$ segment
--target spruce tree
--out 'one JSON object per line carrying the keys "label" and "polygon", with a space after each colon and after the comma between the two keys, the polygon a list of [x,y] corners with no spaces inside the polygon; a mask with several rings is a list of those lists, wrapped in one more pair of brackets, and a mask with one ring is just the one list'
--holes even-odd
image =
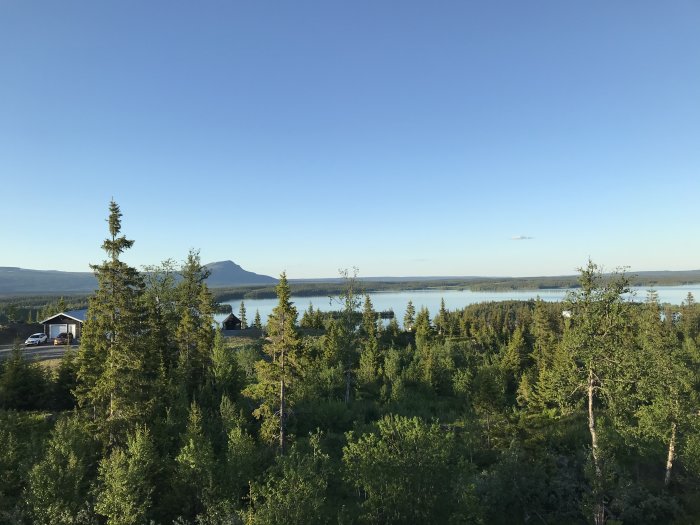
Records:
{"label": "spruce tree", "polygon": [[636,331],[639,347],[623,369],[625,381],[620,382],[621,386],[612,398],[618,404],[622,400],[622,408],[627,412],[619,423],[625,433],[639,434],[642,439],[662,444],[666,451],[664,475],[664,487],[670,484],[677,454],[684,436],[692,433],[692,421],[696,419],[700,406],[695,375],[698,368],[697,357],[683,345],[674,327],[662,321],[661,310],[656,293],[651,292],[641,310]]}
{"label": "spruce tree", "polygon": [[135,432],[129,436],[126,451],[120,447],[113,449],[109,456],[104,457],[100,463],[99,470],[100,489],[98,493],[95,507],[97,512],[107,518],[107,525],[139,525],[147,522],[152,508],[152,496],[155,489],[155,477],[158,467],[158,459],[155,447],[147,428],[137,428]]}
{"label": "spruce tree", "polygon": [[174,261],[166,260],[159,265],[145,266],[143,275],[145,283],[144,303],[146,311],[147,337],[150,347],[157,349],[161,368],[161,375],[166,376],[173,370],[177,362],[177,346],[175,340],[179,317],[176,284],[176,277],[177,273]]}
{"label": "spruce tree", "polygon": [[144,339],[145,311],[141,301],[144,289],[144,283],[138,271],[120,260],[120,255],[135,243],[121,234],[121,213],[118,205],[112,200],[108,222],[109,236],[102,245],[108,258],[99,265],[91,265],[98,282],[98,289],[90,299],[78,357],[78,383],[76,394],[80,406],[90,410],[100,429],[108,435],[110,442],[121,439],[129,426],[138,423],[143,423],[150,419],[157,394],[156,389],[159,364],[157,356],[153,355]]}
{"label": "spruce tree", "polygon": [[532,327],[531,331],[534,340],[533,345],[532,357],[539,371],[551,366],[555,345],[556,347],[556,335],[554,326],[544,301],[537,297],[533,314]]}
{"label": "spruce tree", "polygon": [[508,382],[509,393],[514,394],[520,381],[523,368],[525,349],[525,339],[522,326],[518,325],[513,333],[510,341],[503,351],[500,363],[500,367],[507,376]]}
{"label": "spruce tree", "polygon": [[301,319],[300,324],[300,328],[314,328],[314,318],[315,312],[311,301],[308,308],[304,312]]}
{"label": "spruce tree", "polygon": [[449,317],[448,312],[446,308],[444,298],[441,298],[440,308],[438,314],[435,319],[435,326],[438,332],[438,335],[444,336],[448,334],[449,324]]}
{"label": "spruce tree", "polygon": [[412,331],[414,327],[415,321],[415,317],[416,311],[412,301],[409,300],[407,305],[405,314],[403,320],[403,327],[405,331]]}
{"label": "spruce tree", "polygon": [[242,382],[240,375],[238,365],[234,353],[225,346],[224,339],[220,331],[217,331],[214,343],[209,371],[209,378],[213,393],[219,397],[226,395],[236,397],[239,393],[239,386]]}
{"label": "spruce tree", "polygon": [[93,513],[92,508],[93,494],[91,490],[92,483],[96,475],[97,445],[88,426],[75,415],[59,420],[53,430],[41,458],[30,470],[26,499],[32,519],[31,523],[42,525],[72,525],[78,523],[89,523]]}
{"label": "spruce tree", "polygon": [[680,323],[682,332],[685,339],[694,343],[696,342],[700,333],[700,305],[696,302],[692,293],[688,292],[685,301],[682,302],[681,307],[681,321]]}
{"label": "spruce tree", "polygon": [[223,452],[225,452],[225,461],[222,466],[222,478],[223,492],[233,499],[236,506],[240,506],[240,499],[245,493],[250,481],[255,478],[258,466],[259,454],[254,438],[245,430],[245,420],[242,411],[238,412],[236,407],[225,394],[221,399],[220,410],[223,438]]}
{"label": "spruce tree", "polygon": [[377,421],[377,431],[360,435],[348,433],[347,443],[343,449],[343,460],[346,479],[364,499],[361,508],[363,513],[358,521],[365,523],[471,523],[460,507],[460,491],[464,490],[465,466],[455,461],[457,450],[454,433],[441,428],[437,422],[426,424],[418,418],[388,415]]}
{"label": "spruce tree", "polygon": [[392,339],[394,339],[398,338],[400,331],[399,327],[398,322],[395,315],[393,315],[390,320],[387,328],[387,332],[391,335]]}
{"label": "spruce tree", "polygon": [[181,500],[185,517],[193,518],[205,510],[207,506],[213,503],[215,487],[214,471],[215,467],[215,457],[211,442],[204,432],[201,409],[194,401],[190,407],[187,428],[182,438],[182,446],[179,453],[175,459],[178,467],[176,481],[182,489]]}
{"label": "spruce tree", "polygon": [[362,330],[361,349],[357,374],[359,382],[366,388],[372,390],[379,378],[380,368],[380,363],[377,314],[374,310],[370,297],[366,294],[363,308],[362,321]]}
{"label": "spruce tree", "polygon": [[245,301],[241,301],[239,311],[239,318],[241,322],[241,329],[246,330],[248,327],[246,315],[246,308],[244,302]]}
{"label": "spruce tree", "polygon": [[358,318],[357,314],[361,304],[359,285],[357,278],[358,269],[354,267],[352,276],[347,269],[340,272],[344,282],[344,290],[338,299],[342,306],[341,314],[337,324],[339,359],[342,366],[345,379],[345,390],[344,401],[346,405],[350,403],[353,382],[359,362],[359,347]]}
{"label": "spruce tree", "polygon": [[28,410],[41,408],[47,391],[47,378],[44,370],[38,363],[34,363],[28,360],[23,356],[21,348],[17,342],[13,347],[10,354],[4,361],[0,361],[0,409]]}
{"label": "spruce tree", "polygon": [[205,282],[210,273],[208,269],[202,265],[197,251],[190,251],[181,271],[182,280],[178,284],[177,289],[179,322],[176,334],[178,353],[176,380],[186,386],[188,393],[192,394],[198,386],[203,383],[210,359],[214,339],[213,316],[213,298]]}
{"label": "spruce tree", "polygon": [[286,422],[292,402],[288,390],[297,375],[297,355],[300,345],[300,341],[296,326],[297,312],[291,301],[291,294],[285,273],[282,273],[276,288],[278,303],[269,317],[267,327],[269,343],[264,346],[264,351],[271,359],[258,361],[256,366],[259,382],[249,387],[247,393],[261,401],[261,405],[254,411],[255,417],[262,420],[262,433],[264,438],[270,441],[277,439],[280,454],[285,454],[287,444]]}
{"label": "spruce tree", "polygon": [[28,471],[32,467],[28,457],[31,450],[32,440],[27,440],[26,431],[19,423],[19,413],[14,411],[1,411],[0,416],[0,464],[0,523],[22,523],[20,516],[21,501],[25,499],[23,494],[25,487]]}
{"label": "spruce tree", "polygon": [[417,341],[426,342],[432,333],[432,327],[430,319],[430,315],[429,310],[425,307],[422,306],[415,319],[415,332]]}
{"label": "spruce tree", "polygon": [[296,444],[288,455],[276,457],[275,463],[265,474],[263,482],[253,482],[250,486],[250,506],[243,516],[245,525],[319,525],[332,522],[333,516],[326,515],[329,480],[331,474],[330,459],[320,448],[320,434],[312,434],[310,438],[311,452],[302,452]]}

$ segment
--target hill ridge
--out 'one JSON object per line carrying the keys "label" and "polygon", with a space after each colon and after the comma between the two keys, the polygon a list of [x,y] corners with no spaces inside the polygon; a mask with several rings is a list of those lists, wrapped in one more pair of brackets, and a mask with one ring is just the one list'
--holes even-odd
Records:
{"label": "hill ridge", "polygon": [[[75,272],[55,270],[37,270],[11,266],[0,266],[0,294],[25,293],[49,294],[70,293],[89,293],[97,288],[97,280],[92,272]],[[277,280],[272,277],[244,270],[241,266],[230,260],[210,263],[203,265],[212,272],[206,283],[211,287],[232,287],[250,285],[276,284]]]}

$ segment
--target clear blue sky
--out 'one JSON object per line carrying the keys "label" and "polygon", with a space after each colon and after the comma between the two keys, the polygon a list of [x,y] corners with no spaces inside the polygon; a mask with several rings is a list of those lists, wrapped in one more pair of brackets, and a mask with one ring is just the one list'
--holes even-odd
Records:
{"label": "clear blue sky", "polygon": [[0,7],[0,266],[81,271],[102,260],[108,202],[113,196],[122,208],[124,233],[137,242],[124,259],[134,265],[153,264],[167,258],[183,260],[190,248],[200,249],[203,262],[230,259],[255,272],[276,275],[285,269],[292,278],[337,276],[338,268],[357,266],[361,275],[570,275],[590,257],[607,268],[626,264],[634,270],[700,269],[700,4],[696,0],[646,1],[351,1],[63,1],[4,0]]}

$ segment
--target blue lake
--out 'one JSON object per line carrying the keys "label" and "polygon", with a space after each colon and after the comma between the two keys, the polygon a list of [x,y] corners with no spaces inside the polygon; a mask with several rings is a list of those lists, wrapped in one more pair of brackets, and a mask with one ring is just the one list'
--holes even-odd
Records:
{"label": "blue lake", "polygon": [[[568,290],[521,290],[497,292],[490,291],[444,290],[427,289],[423,290],[380,292],[369,293],[371,300],[376,311],[394,310],[400,324],[408,303],[412,301],[417,311],[422,307],[427,307],[432,317],[438,312],[442,298],[448,310],[460,309],[471,304],[483,302],[513,300],[529,300],[538,297],[545,301],[560,301],[565,299]],[[680,305],[690,291],[696,299],[700,301],[700,285],[689,285],[658,287],[654,289],[658,294],[660,302]],[[299,319],[310,303],[317,309],[325,311],[342,309],[336,297],[333,301],[327,296],[313,296],[311,297],[291,297],[299,313]],[[262,321],[266,324],[267,318],[277,304],[277,299],[245,299],[248,324],[252,323],[256,310],[259,311]],[[631,300],[643,302],[647,295],[647,288],[638,287],[633,289]],[[226,301],[231,305],[234,313],[238,315],[241,300]],[[216,321],[221,321],[227,315],[221,314],[216,316]]]}

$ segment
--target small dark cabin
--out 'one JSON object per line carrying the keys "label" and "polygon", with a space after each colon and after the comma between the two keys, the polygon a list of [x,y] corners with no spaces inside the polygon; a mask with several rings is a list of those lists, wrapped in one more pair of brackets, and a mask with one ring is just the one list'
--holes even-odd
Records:
{"label": "small dark cabin", "polygon": [[241,330],[241,320],[231,312],[222,322],[222,326],[223,330]]}

